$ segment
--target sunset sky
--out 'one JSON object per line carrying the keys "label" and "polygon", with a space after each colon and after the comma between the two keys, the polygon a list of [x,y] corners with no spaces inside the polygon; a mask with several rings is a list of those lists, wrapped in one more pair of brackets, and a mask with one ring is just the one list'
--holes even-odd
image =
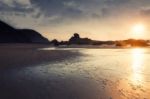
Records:
{"label": "sunset sky", "polygon": [[[0,19],[10,24],[15,27],[20,28],[29,28],[34,29],[51,40],[51,39],[55,38],[61,40],[67,40],[72,34],[76,32],[80,34],[82,38],[83,37],[88,37],[97,40],[118,40],[122,39],[135,38],[150,39],[150,0],[0,0]],[[139,27],[138,23],[144,27],[140,30],[140,29],[134,30]],[[140,33],[134,33],[138,30],[139,30]]]}

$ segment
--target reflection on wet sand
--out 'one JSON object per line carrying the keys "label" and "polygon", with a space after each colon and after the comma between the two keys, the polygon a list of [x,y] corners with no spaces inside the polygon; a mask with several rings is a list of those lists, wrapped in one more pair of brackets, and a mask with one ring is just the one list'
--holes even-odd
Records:
{"label": "reflection on wet sand", "polygon": [[126,73],[130,75],[126,75],[127,79],[120,80],[120,86],[118,86],[118,88],[119,92],[117,93],[121,93],[121,96],[124,96],[120,99],[150,99],[148,98],[149,96],[149,91],[146,89],[148,89],[148,85],[146,84],[145,77],[145,72],[148,72],[146,71],[145,70],[145,66],[147,66],[146,61],[145,61],[147,57],[146,56],[145,51],[146,53],[146,49],[139,48],[135,48],[130,50],[130,54],[128,54],[127,59],[128,57],[131,63],[128,67],[125,68],[132,68],[130,69],[129,69],[128,73]]}
{"label": "reflection on wet sand", "polygon": [[143,81],[144,83],[144,79],[142,74],[142,70],[144,67],[143,63],[144,59],[144,49],[138,48],[134,49],[133,48],[131,53],[133,54],[131,54],[132,56],[132,66],[131,79],[133,84],[136,85],[141,85],[142,83]]}

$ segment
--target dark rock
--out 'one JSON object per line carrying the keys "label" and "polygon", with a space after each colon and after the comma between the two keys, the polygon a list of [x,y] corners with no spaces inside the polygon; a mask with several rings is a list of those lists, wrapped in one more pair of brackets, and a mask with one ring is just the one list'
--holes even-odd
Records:
{"label": "dark rock", "polygon": [[59,44],[59,42],[55,39],[51,41],[51,44],[55,45],[53,46],[58,46]]}
{"label": "dark rock", "polygon": [[90,44],[92,40],[88,38],[80,38],[80,35],[78,33],[74,33],[74,37],[73,35],[69,40],[69,44]]}

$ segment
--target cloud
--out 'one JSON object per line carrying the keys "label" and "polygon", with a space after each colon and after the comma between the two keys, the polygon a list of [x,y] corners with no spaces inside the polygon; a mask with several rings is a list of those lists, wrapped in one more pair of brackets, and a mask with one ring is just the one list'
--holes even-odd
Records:
{"label": "cloud", "polygon": [[124,5],[130,2],[132,0],[105,0],[105,2],[104,0],[105,4],[110,5]]}
{"label": "cloud", "polygon": [[142,9],[140,12],[141,15],[146,17],[150,17],[150,8],[144,8],[146,9]]}
{"label": "cloud", "polygon": [[6,4],[11,6],[11,4],[12,6],[14,2],[16,2],[23,5],[29,5],[30,3],[30,1],[28,0],[0,0],[2,2]]}
{"label": "cloud", "polygon": [[[100,17],[100,18],[113,15],[114,12],[118,12],[116,11],[120,8],[115,6],[118,5],[123,5],[131,0],[0,0],[0,11],[2,12],[6,12],[8,13],[13,12],[17,15],[23,15],[19,13],[24,13],[24,16],[29,15],[29,13],[30,13],[34,14],[31,16],[37,19],[41,17],[43,15],[45,18],[46,19],[53,21],[53,23],[56,21],[57,24],[59,19],[60,22],[62,19],[62,22],[66,20],[81,19],[85,19],[91,17],[91,16],[96,18]],[[113,8],[110,6],[115,5]],[[55,19],[54,18],[52,17],[55,17]],[[52,18],[50,18],[51,16]],[[53,20],[51,19],[53,18]]]}
{"label": "cloud", "polygon": [[5,12],[8,13],[10,12],[13,13],[11,12],[16,13],[29,13],[33,11],[33,8],[26,4],[15,1],[11,0],[13,1],[3,0],[5,1],[0,1],[0,12]]}
{"label": "cloud", "polygon": [[[85,21],[85,23],[94,19],[96,19],[100,22],[104,20],[108,21],[107,18],[114,20],[116,17],[121,18],[123,17],[121,16],[129,16],[135,13],[140,10],[137,8],[141,8],[144,6],[149,6],[147,0],[142,0],[144,1],[138,0],[0,0],[0,17],[1,19],[12,20],[15,24],[15,20],[20,20],[16,23],[20,25],[25,24],[30,24],[33,26],[43,26],[47,25],[48,26],[57,25],[61,25],[69,23],[74,23],[78,22]],[[144,9],[139,12],[143,15],[149,15],[149,11],[148,9]],[[31,20],[29,21],[24,21],[26,20]]]}
{"label": "cloud", "polygon": [[[15,24],[22,26],[23,22],[25,25],[26,21],[24,23],[22,19],[27,19],[25,20],[29,19],[26,17],[31,17],[32,20],[32,17],[38,17],[38,13],[30,4],[29,0],[0,0],[0,19],[9,23],[10,24],[12,24],[17,25]],[[15,20],[19,19],[18,20],[18,21]]]}
{"label": "cloud", "polygon": [[43,13],[45,16],[46,17],[56,16],[56,15],[68,17],[67,16],[69,17],[70,15],[71,17],[75,15],[77,16],[81,14],[82,12],[82,10],[80,9],[78,9],[78,4],[77,6],[76,2],[68,0],[32,0],[30,1],[32,6],[40,10],[42,15]]}
{"label": "cloud", "polygon": [[85,18],[86,15],[82,8],[80,8],[80,4],[79,1],[81,0],[75,0],[77,1],[73,0],[30,0],[31,6],[35,9],[39,11],[34,16],[35,19],[36,17],[39,22],[38,18],[39,19],[40,18],[41,22],[40,20],[41,24],[39,25],[58,25],[58,24],[60,25],[66,23],[71,22],[75,20],[80,20],[81,18]]}

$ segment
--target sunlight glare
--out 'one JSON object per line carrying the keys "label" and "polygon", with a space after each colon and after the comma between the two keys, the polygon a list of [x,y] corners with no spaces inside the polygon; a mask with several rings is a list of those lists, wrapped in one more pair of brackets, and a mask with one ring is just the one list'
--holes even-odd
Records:
{"label": "sunlight glare", "polygon": [[137,25],[133,26],[133,29],[132,27],[133,32],[137,34],[142,33],[144,32],[145,28],[146,27],[142,24],[136,24]]}
{"label": "sunlight glare", "polygon": [[133,70],[131,78],[132,82],[136,85],[140,85],[142,83],[143,79],[141,72],[143,67],[142,66],[144,57],[143,52],[144,54],[144,49],[138,48],[134,49],[132,51],[132,60],[133,58],[132,66],[132,70]]}

